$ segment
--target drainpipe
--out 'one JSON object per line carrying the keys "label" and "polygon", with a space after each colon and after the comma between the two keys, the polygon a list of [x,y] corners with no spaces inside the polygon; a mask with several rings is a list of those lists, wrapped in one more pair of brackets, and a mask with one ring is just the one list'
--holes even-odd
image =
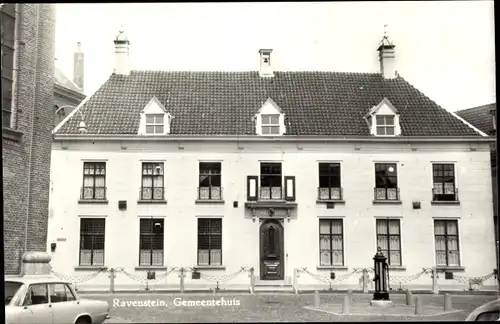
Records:
{"label": "drainpipe", "polygon": [[12,91],[13,95],[12,102],[12,119],[11,124],[14,129],[17,129],[18,122],[17,121],[19,102],[19,91],[20,87],[18,86],[19,72],[19,63],[21,56],[21,49],[24,44],[21,40],[22,17],[22,13],[21,4],[15,4],[15,18],[14,41],[14,47],[13,70],[13,76]]}
{"label": "drainpipe", "polygon": [[33,94],[33,112],[31,124],[31,134],[29,154],[28,167],[28,186],[26,216],[25,243],[24,241],[25,251],[27,253],[27,243],[28,233],[29,215],[30,210],[31,190],[31,173],[33,144],[34,134],[34,127],[36,116],[35,117],[36,107],[36,96],[38,88],[37,79],[39,71],[38,67],[39,63],[39,57],[38,53],[39,49],[39,39],[40,17],[40,8],[41,4],[37,4],[37,13],[36,42],[36,51],[35,53],[36,57],[34,73],[33,80],[34,89]]}

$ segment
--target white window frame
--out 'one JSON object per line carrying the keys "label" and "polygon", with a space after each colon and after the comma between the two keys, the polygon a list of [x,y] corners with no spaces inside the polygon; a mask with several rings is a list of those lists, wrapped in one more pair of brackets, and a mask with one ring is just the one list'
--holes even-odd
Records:
{"label": "white window frame", "polygon": [[[279,135],[281,134],[280,129],[281,126],[280,121],[280,114],[278,113],[276,114],[262,114],[260,115],[261,119],[261,129],[262,135],[266,136],[275,135]],[[277,131],[273,132],[271,131],[273,127],[277,127]],[[272,123],[272,117],[276,118],[276,123]],[[265,127],[266,129],[268,128],[269,129],[269,133],[265,133],[264,131]],[[265,118],[268,118],[269,123],[265,123]]]}
{"label": "white window frame", "polygon": [[[432,217],[432,228],[434,256],[434,262],[437,268],[443,268],[451,268],[449,269],[457,268],[459,269],[463,267],[464,262],[462,252],[463,250],[461,238],[462,237],[461,232],[461,221],[460,217]],[[441,220],[449,221],[447,220],[456,221],[457,229],[458,248],[459,262],[459,266],[439,265],[437,263],[436,242],[435,225],[435,221],[443,221]]]}
{"label": "white window frame", "polygon": [[[396,132],[396,116],[392,114],[376,114],[374,115],[375,121],[374,119],[375,126],[375,130],[376,136],[395,136]],[[393,121],[392,125],[386,123],[387,121],[387,117],[392,117]],[[378,121],[378,117],[383,117],[384,121],[384,124],[379,124]],[[378,128],[383,126],[384,130],[384,134],[379,134]],[[387,134],[387,128],[392,128],[393,130],[393,134]]]}
{"label": "white window frame", "polygon": [[[156,114],[150,113],[152,114],[146,114],[145,117],[146,117],[145,122],[145,134],[148,135],[152,135],[165,134],[165,114]],[[163,131],[161,132],[157,132],[155,128],[159,126],[163,126]],[[156,118],[157,118],[161,116],[163,120],[163,122],[161,123],[157,122]],[[153,117],[153,123],[148,123],[148,117]],[[153,132],[148,132],[148,126],[152,126],[153,128]]]}

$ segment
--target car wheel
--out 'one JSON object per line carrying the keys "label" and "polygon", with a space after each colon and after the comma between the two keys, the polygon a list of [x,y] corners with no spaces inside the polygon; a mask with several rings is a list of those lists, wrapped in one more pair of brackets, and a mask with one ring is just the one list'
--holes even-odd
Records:
{"label": "car wheel", "polygon": [[82,316],[84,317],[79,317],[75,323],[76,324],[91,324],[91,319],[87,316]]}

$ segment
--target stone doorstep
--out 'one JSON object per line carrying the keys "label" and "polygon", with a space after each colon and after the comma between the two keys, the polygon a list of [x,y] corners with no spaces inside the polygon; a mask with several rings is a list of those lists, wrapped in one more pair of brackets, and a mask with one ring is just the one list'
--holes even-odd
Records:
{"label": "stone doorstep", "polygon": [[350,305],[349,312],[346,314],[342,313],[342,304],[329,305],[327,304],[319,308],[308,306],[303,307],[310,310],[312,310],[327,313],[337,316],[353,316],[368,317],[372,316],[389,317],[398,317],[402,319],[410,317],[415,318],[442,317],[443,316],[463,312],[463,310],[453,309],[449,311],[444,311],[442,307],[428,305],[424,305],[422,308],[423,314],[415,315],[415,306],[410,306],[398,304],[394,305],[394,307],[381,308],[377,307],[371,307],[367,305],[363,307],[359,305]]}

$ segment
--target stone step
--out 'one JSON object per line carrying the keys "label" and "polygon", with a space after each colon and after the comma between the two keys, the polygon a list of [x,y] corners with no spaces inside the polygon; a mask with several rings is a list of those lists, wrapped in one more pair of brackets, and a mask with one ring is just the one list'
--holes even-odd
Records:
{"label": "stone step", "polygon": [[285,285],[281,286],[273,285],[255,285],[255,291],[256,293],[263,292],[275,293],[280,292],[293,292],[293,286],[291,285]]}

